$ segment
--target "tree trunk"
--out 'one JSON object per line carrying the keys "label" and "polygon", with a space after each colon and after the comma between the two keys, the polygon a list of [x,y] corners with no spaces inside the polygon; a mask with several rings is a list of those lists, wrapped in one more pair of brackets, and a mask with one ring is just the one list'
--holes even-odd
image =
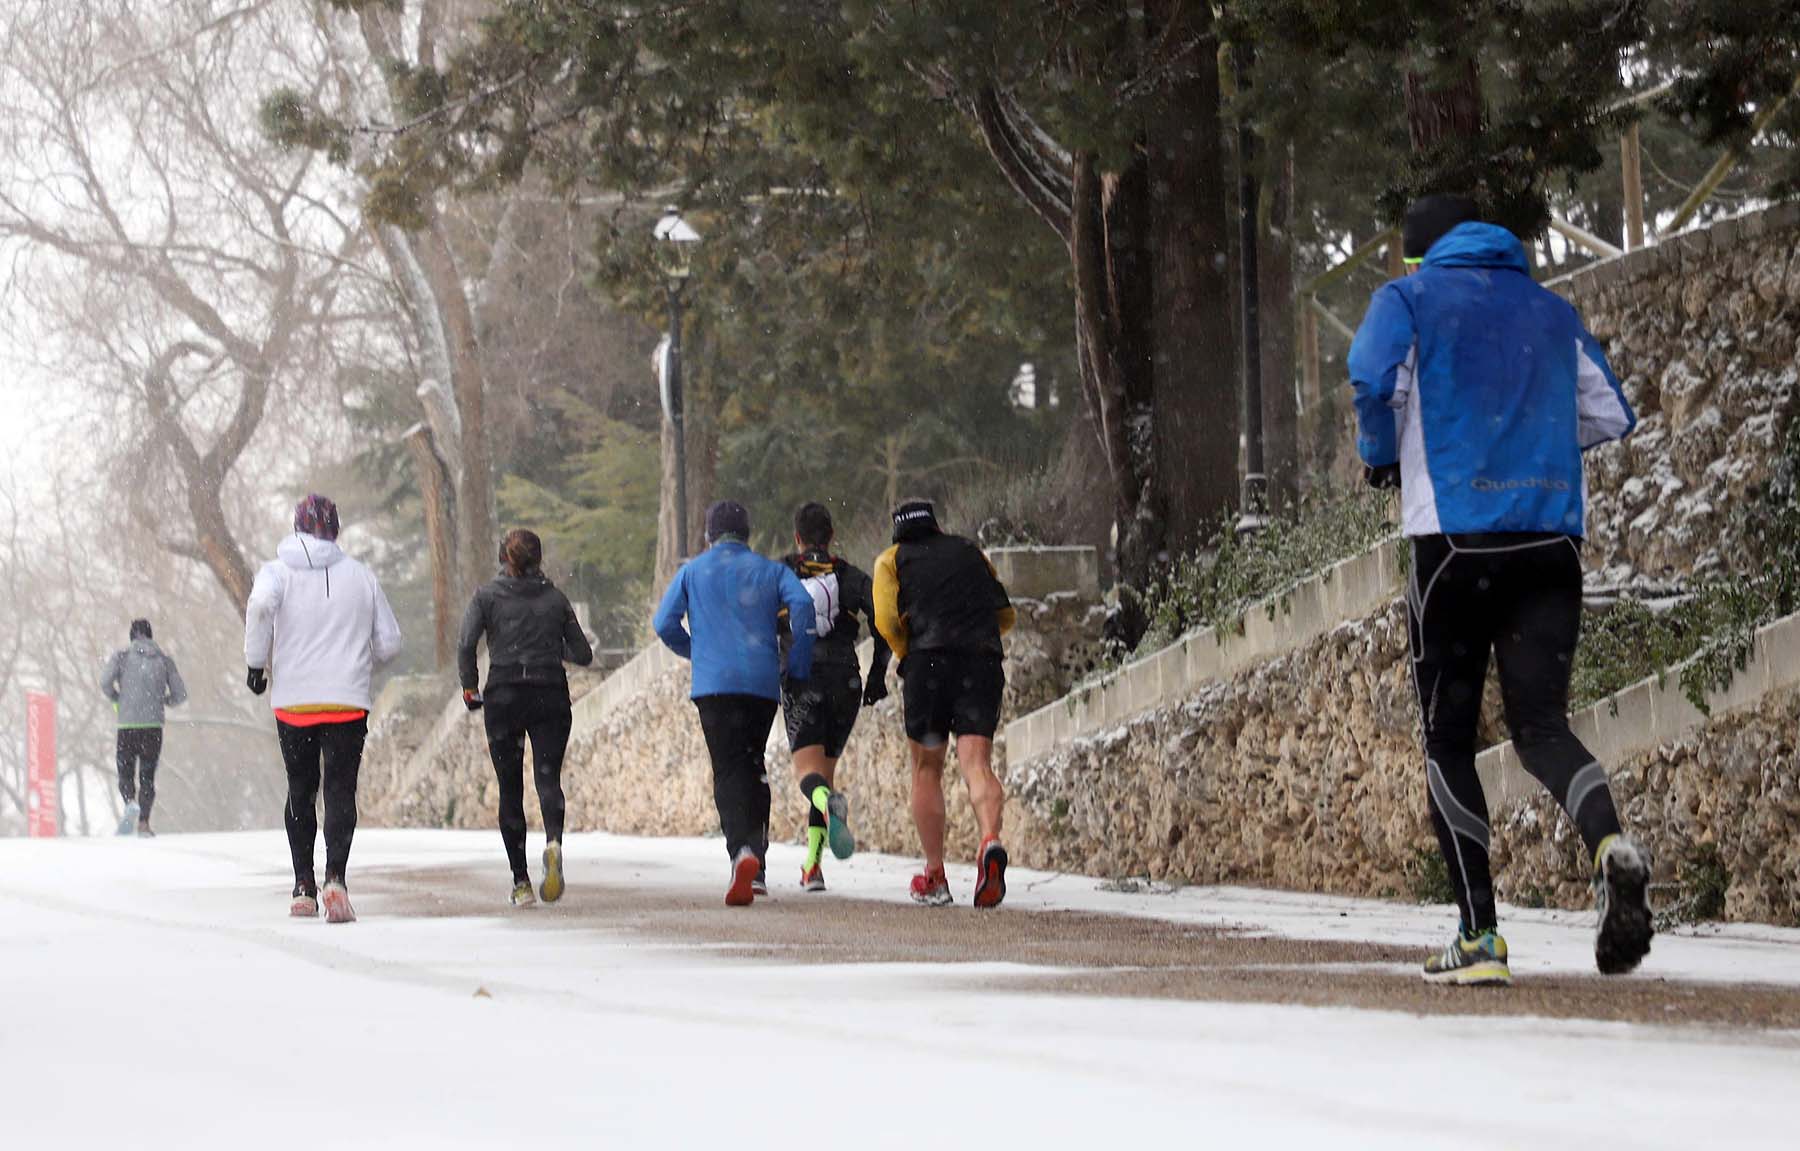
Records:
{"label": "tree trunk", "polygon": [[[1154,256],[1155,396],[1150,418],[1160,510],[1166,521],[1164,547],[1177,555],[1199,548],[1221,515],[1236,505],[1239,494],[1239,386],[1231,307],[1230,245],[1217,53],[1204,46],[1191,54],[1191,66],[1172,74],[1148,118],[1149,247]],[[1149,38],[1179,41],[1201,30],[1187,25],[1210,21],[1210,9],[1173,0],[1150,0],[1145,7]]]}
{"label": "tree trunk", "polygon": [[436,449],[433,432],[426,424],[417,424],[405,434],[404,441],[412,459],[423,502],[428,550],[431,562],[436,668],[441,671],[450,666],[453,658],[456,623],[454,585],[454,525],[449,471]]}
{"label": "tree trunk", "polygon": [[1291,144],[1280,143],[1268,148],[1259,214],[1259,302],[1264,464],[1270,510],[1278,512],[1293,508],[1299,497],[1298,407],[1296,391],[1294,350],[1297,331],[1294,294],[1292,227],[1293,201],[1293,156]]}
{"label": "tree trunk", "polygon": [[418,260],[430,284],[450,346],[452,365],[451,387],[460,424],[460,452],[463,465],[456,506],[463,581],[467,588],[479,587],[491,573],[497,537],[494,521],[492,459],[487,445],[485,411],[485,376],[473,313],[442,219],[432,210],[428,228],[417,235]]}
{"label": "tree trunk", "polygon": [[1469,140],[1478,137],[1482,128],[1483,110],[1478,67],[1475,58],[1471,57],[1446,69],[1429,80],[1418,71],[1409,69],[1404,78],[1404,103],[1411,147],[1415,155],[1455,140]]}

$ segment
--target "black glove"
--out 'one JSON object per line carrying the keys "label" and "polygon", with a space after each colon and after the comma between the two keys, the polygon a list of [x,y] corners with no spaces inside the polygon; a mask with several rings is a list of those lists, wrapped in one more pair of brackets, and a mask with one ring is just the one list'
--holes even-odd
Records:
{"label": "black glove", "polygon": [[464,689],[462,693],[462,699],[467,710],[473,712],[480,710],[484,704],[484,700],[478,691],[473,689]]}
{"label": "black glove", "polygon": [[873,707],[889,695],[884,676],[872,676],[863,689],[862,702],[864,707]]}
{"label": "black glove", "polygon": [[1372,467],[1365,465],[1364,470],[1365,483],[1370,487],[1379,490],[1392,489],[1398,491],[1401,487],[1401,469],[1398,463]]}
{"label": "black glove", "polygon": [[265,669],[251,667],[247,669],[246,684],[249,690],[255,695],[260,696],[267,690],[268,682]]}

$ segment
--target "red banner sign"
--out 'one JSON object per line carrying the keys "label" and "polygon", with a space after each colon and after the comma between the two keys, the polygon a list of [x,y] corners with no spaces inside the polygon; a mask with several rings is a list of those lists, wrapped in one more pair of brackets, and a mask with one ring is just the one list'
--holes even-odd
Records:
{"label": "red banner sign", "polygon": [[57,835],[59,813],[56,759],[56,718],[54,698],[45,692],[26,692],[27,719],[28,811],[28,835],[34,837],[53,837]]}

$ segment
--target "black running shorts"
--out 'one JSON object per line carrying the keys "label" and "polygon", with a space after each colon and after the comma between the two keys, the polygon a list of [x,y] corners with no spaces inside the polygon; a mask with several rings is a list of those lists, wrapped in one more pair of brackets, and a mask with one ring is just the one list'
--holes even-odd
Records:
{"label": "black running shorts", "polygon": [[851,666],[815,664],[808,681],[783,681],[782,704],[790,749],[822,746],[828,759],[840,758],[855,725],[862,700],[862,684],[859,671]]}
{"label": "black running shorts", "polygon": [[904,661],[902,690],[907,736],[926,747],[943,746],[951,735],[993,738],[998,727],[1005,681],[1002,658],[993,654],[946,651],[911,652]]}

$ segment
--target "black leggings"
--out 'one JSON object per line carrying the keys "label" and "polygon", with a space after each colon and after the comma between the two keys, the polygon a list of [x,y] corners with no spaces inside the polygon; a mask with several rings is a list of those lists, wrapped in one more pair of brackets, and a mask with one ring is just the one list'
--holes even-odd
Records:
{"label": "black leggings", "polygon": [[155,778],[163,742],[162,728],[122,728],[117,731],[116,752],[116,766],[120,791],[125,803],[138,802],[141,822],[149,822],[156,796]]}
{"label": "black leggings", "polygon": [[1561,535],[1495,533],[1414,538],[1408,601],[1414,679],[1421,707],[1431,816],[1466,930],[1478,932],[1497,925],[1490,869],[1488,810],[1475,766],[1476,733],[1490,649],[1497,661],[1507,724],[1521,762],[1569,814],[1592,856],[1601,841],[1621,828],[1604,769],[1572,733],[1567,716],[1570,673],[1580,628],[1582,578],[1578,541]]}
{"label": "black leggings", "polygon": [[324,803],[324,834],[326,845],[326,880],[344,880],[357,821],[356,788],[367,727],[366,717],[352,722],[297,726],[277,720],[279,740],[288,778],[288,797],[284,817],[297,885],[314,891],[314,849],[318,828],[315,801],[322,788]]}
{"label": "black leggings", "polygon": [[515,881],[527,881],[526,844],[527,827],[523,797],[524,750],[527,737],[531,741],[533,774],[547,839],[560,842],[564,833],[565,801],[561,783],[562,766],[571,729],[571,704],[566,683],[488,685],[483,712],[488,744],[499,787],[499,823],[507,856]]}
{"label": "black leggings", "polygon": [[715,800],[729,856],[735,858],[740,849],[748,846],[760,857],[766,856],[772,797],[765,770],[765,751],[778,707],[776,700],[746,695],[713,695],[694,699],[712,762]]}

